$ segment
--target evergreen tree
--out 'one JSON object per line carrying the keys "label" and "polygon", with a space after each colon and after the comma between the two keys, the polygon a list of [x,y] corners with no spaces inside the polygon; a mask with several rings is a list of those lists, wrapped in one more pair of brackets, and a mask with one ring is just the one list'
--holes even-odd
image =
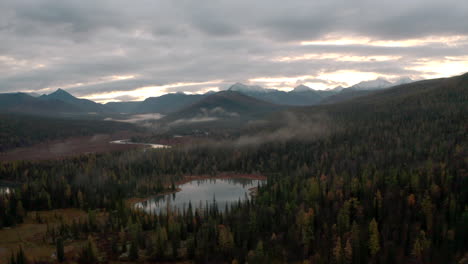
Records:
{"label": "evergreen tree", "polygon": [[380,248],[380,244],[379,235],[378,225],[375,219],[375,218],[370,222],[369,227],[369,248],[371,256],[374,256],[379,252]]}
{"label": "evergreen tree", "polygon": [[129,259],[133,261],[138,259],[139,258],[138,249],[138,242],[137,244],[136,239],[132,239],[130,246],[129,255]]}
{"label": "evergreen tree", "polygon": [[91,237],[88,237],[88,240],[86,244],[82,249],[79,255],[79,262],[85,264],[92,263],[96,263],[98,260],[97,253],[97,249]]}
{"label": "evergreen tree", "polygon": [[56,254],[58,262],[63,262],[65,260],[64,247],[63,241],[62,237],[58,237],[56,243]]}

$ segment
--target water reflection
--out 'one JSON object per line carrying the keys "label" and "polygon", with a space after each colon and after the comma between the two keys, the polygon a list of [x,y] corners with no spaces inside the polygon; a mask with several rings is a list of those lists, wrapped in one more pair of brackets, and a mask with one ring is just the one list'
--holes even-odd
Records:
{"label": "water reflection", "polygon": [[199,209],[203,209],[215,206],[220,212],[224,211],[226,207],[229,207],[233,204],[250,199],[252,189],[265,183],[265,180],[256,180],[241,178],[234,178],[230,179],[217,179],[195,180],[178,186],[181,190],[176,193],[158,196],[143,202],[137,203],[134,207],[140,208],[149,213],[156,213],[165,212],[168,210],[175,210],[184,211],[189,208],[189,203],[193,210]]}
{"label": "water reflection", "polygon": [[0,195],[4,195],[4,194],[8,195],[9,194],[13,191],[10,187],[6,187],[0,186]]}

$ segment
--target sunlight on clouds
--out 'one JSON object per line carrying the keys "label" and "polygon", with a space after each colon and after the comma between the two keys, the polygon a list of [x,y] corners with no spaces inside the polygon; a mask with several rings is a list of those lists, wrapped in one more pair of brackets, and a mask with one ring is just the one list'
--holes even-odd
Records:
{"label": "sunlight on clouds", "polygon": [[203,94],[209,92],[219,92],[220,90],[221,89],[217,86],[211,86],[203,88],[202,88],[198,91],[193,93],[196,94]]}
{"label": "sunlight on clouds", "polygon": [[345,38],[345,37],[338,38],[326,37],[325,39],[321,40],[307,41],[303,41],[299,43],[302,45],[341,45],[339,46],[350,45],[362,44],[370,40],[367,38],[353,38],[349,37]]}
{"label": "sunlight on clouds", "polygon": [[398,60],[402,58],[401,56],[386,56],[382,55],[376,56],[366,56],[346,55],[341,55],[336,58],[337,61],[360,62],[370,62],[391,61]]}
{"label": "sunlight on clouds", "polygon": [[129,79],[133,79],[138,76],[134,75],[111,75],[113,76],[109,76],[105,79],[108,79],[110,81],[125,80]]}
{"label": "sunlight on clouds", "polygon": [[303,75],[305,76],[282,77],[260,77],[249,79],[248,82],[255,85],[259,85],[269,89],[276,89],[280,90],[285,91],[291,90],[291,87],[294,87],[308,79],[315,78],[312,76],[308,75]]}
{"label": "sunlight on clouds", "polygon": [[[47,66],[45,63],[36,61],[22,59],[18,59],[14,57],[10,56],[4,56],[0,55],[0,67],[3,63],[11,72],[22,72],[20,71],[26,72],[31,70],[44,68]],[[5,74],[5,72],[2,73]]]}
{"label": "sunlight on clouds", "polygon": [[304,75],[306,76],[285,77],[261,77],[250,79],[249,78],[249,82],[258,83],[297,83],[295,82],[305,79],[312,78],[314,78],[308,75]]}
{"label": "sunlight on clouds", "polygon": [[423,38],[408,39],[402,40],[377,40],[362,36],[363,37],[356,36],[342,37],[334,35],[327,35],[323,40],[303,41],[299,43],[302,45],[331,45],[335,46],[354,45],[374,46],[379,47],[408,47],[419,46],[436,43],[441,43],[448,46],[456,46],[468,43],[468,36],[459,35],[449,36],[431,36]]}
{"label": "sunlight on clouds", "polygon": [[[149,97],[154,97],[163,95],[167,93],[171,88],[195,86],[212,85],[221,84],[224,80],[214,80],[212,81],[202,82],[178,83],[156,86],[148,86],[137,88],[131,91],[118,91],[103,93],[92,94],[84,97],[84,98],[95,101],[101,103],[105,103],[115,101],[121,101],[116,99],[116,98],[124,96],[130,96],[134,98],[138,101],[141,101]],[[199,90],[205,89],[206,91],[219,89],[216,87],[210,86],[208,87],[203,87]]]}
{"label": "sunlight on clouds", "polygon": [[377,79],[379,77],[383,77],[388,79],[398,77],[393,75],[386,75],[378,73],[372,72],[362,72],[351,70],[339,70],[341,71],[323,73],[317,74],[316,78],[339,83],[343,86],[351,86],[360,82],[365,81]]}
{"label": "sunlight on clouds", "polygon": [[[338,85],[331,85],[326,83],[320,82],[304,82],[302,84],[316,90],[326,90],[331,89],[337,86]],[[293,89],[292,87],[291,91]]]}
{"label": "sunlight on clouds", "polygon": [[24,66],[28,64],[28,61],[26,60],[20,60],[10,56],[0,56],[0,63],[13,66]]}
{"label": "sunlight on clouds", "polygon": [[401,56],[387,56],[383,55],[371,56],[364,56],[352,55],[336,53],[325,53],[321,54],[306,54],[299,56],[295,56],[289,57],[291,56],[277,57],[271,61],[280,62],[290,62],[306,60],[324,60],[328,59],[337,61],[348,62],[364,62],[385,61],[389,61],[401,59]]}
{"label": "sunlight on clouds", "polygon": [[455,36],[432,36],[424,38],[416,39],[411,39],[395,41],[384,40],[370,41],[370,45],[389,47],[405,47],[420,46],[429,44],[440,43],[449,46],[456,46],[468,43],[468,36],[463,36],[457,35]]}
{"label": "sunlight on clouds", "polygon": [[445,57],[444,59],[438,60],[420,59],[415,61],[415,66],[406,67],[407,69],[414,70],[422,72],[421,75],[424,78],[433,78],[448,77],[461,74],[468,72],[468,56],[462,56],[458,57]]}
{"label": "sunlight on clouds", "polygon": [[64,89],[71,89],[84,86],[101,84],[111,82],[124,80],[137,78],[140,75],[110,75],[112,76],[107,76],[101,77],[94,81],[72,83],[55,85],[56,86],[51,86],[41,89],[37,90],[37,92],[50,92],[55,90],[59,88]]}

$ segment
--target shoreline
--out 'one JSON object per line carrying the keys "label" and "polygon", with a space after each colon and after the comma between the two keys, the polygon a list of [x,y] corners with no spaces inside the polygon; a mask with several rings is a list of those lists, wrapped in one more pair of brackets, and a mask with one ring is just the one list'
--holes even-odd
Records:
{"label": "shoreline", "polygon": [[215,176],[205,175],[196,175],[186,176],[181,180],[174,183],[177,185],[179,185],[187,183],[191,181],[198,180],[219,179],[229,179],[238,178],[254,180],[267,180],[267,177],[263,175],[259,174],[246,174],[226,173],[221,173]]}
{"label": "shoreline", "polygon": [[[267,180],[266,176],[259,174],[247,174],[225,173],[221,173],[216,176],[202,175],[196,175],[184,176],[184,178],[174,183],[176,186],[181,185],[192,181],[199,180],[205,180],[214,179],[212,180],[221,179],[233,179],[237,178],[256,180]],[[126,200],[127,205],[132,209],[136,209],[135,206],[138,203],[146,201],[154,197],[176,193],[182,190],[177,186],[175,191],[166,191],[145,197],[133,197]],[[252,187],[248,190],[251,195],[255,195],[257,187]]]}

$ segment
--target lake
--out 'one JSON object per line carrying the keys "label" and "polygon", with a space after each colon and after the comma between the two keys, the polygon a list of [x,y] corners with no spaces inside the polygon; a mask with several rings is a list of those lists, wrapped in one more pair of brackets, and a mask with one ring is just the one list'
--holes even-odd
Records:
{"label": "lake", "polygon": [[213,205],[213,201],[215,200],[219,211],[224,211],[226,205],[230,206],[230,205],[239,201],[245,201],[251,198],[251,192],[249,189],[265,184],[267,180],[261,180],[241,178],[231,178],[227,179],[208,179],[191,181],[177,186],[181,191],[171,194],[161,195],[139,203],[135,204],[135,208],[139,208],[149,213],[157,213],[168,210],[167,209],[168,204],[172,210],[183,210],[188,208],[189,202],[191,203],[193,209],[198,208],[205,208],[208,202],[209,206]]}

